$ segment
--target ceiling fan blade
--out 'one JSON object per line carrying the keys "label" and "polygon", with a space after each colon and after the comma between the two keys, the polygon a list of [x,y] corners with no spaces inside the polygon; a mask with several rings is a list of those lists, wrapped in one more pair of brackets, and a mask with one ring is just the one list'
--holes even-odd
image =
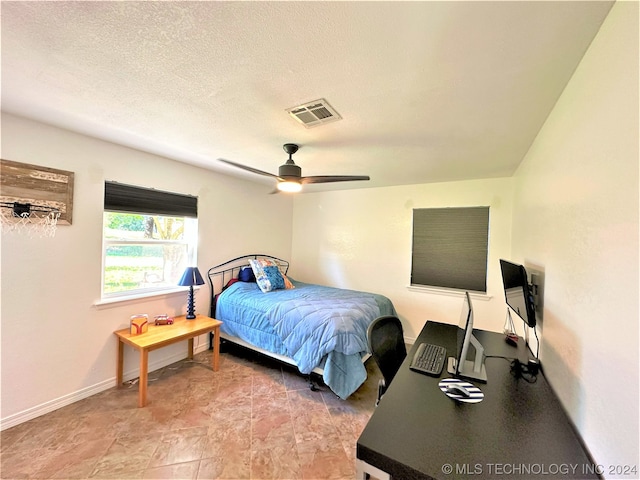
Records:
{"label": "ceiling fan blade", "polygon": [[257,174],[266,176],[280,180],[283,180],[279,176],[266,172],[257,169],[241,164],[236,163],[225,159],[219,158],[218,160],[222,162],[241,169]]}
{"label": "ceiling fan blade", "polygon": [[370,176],[350,175],[336,175],[314,176],[302,177],[300,167],[294,163],[292,156],[300,148],[295,144],[286,144],[282,146],[289,157],[285,164],[279,167],[278,175],[273,174],[266,172],[241,164],[220,158],[218,160],[229,165],[260,175],[266,176],[277,180],[276,191],[270,193],[286,192],[289,193],[295,193],[300,191],[303,184],[313,184],[343,182],[354,181],[366,181],[370,180]]}
{"label": "ceiling fan blade", "polygon": [[301,178],[301,183],[305,184],[324,183],[328,183],[350,181],[366,181],[370,180],[370,176],[354,176],[356,175],[348,176],[339,176],[335,175],[333,176],[329,175],[327,176],[310,176]]}

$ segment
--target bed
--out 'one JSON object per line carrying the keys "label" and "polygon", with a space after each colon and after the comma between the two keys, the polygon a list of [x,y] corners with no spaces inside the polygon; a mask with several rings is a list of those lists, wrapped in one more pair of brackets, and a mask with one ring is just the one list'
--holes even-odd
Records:
{"label": "bed", "polygon": [[[395,309],[391,301],[383,295],[305,283],[288,277],[289,262],[269,255],[253,254],[233,259],[209,269],[207,276],[210,292],[210,316],[222,321],[220,337],[295,366],[304,375],[319,374],[327,386],[342,399],[349,397],[368,377],[363,362],[369,357],[366,334],[368,326],[374,319],[382,315],[396,315]],[[265,290],[265,275],[273,285]]]}

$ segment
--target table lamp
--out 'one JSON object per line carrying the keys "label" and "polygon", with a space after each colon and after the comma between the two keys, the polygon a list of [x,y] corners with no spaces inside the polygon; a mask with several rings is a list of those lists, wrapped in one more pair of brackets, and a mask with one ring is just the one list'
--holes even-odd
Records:
{"label": "table lamp", "polygon": [[180,286],[190,286],[189,292],[186,319],[196,319],[195,311],[194,294],[193,285],[202,285],[205,283],[197,267],[187,267],[184,272],[183,275],[178,284]]}

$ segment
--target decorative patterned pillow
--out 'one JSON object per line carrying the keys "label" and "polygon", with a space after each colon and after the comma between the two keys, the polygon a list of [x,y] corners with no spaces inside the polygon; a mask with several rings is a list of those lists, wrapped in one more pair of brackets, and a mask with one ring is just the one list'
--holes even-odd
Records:
{"label": "decorative patterned pillow", "polygon": [[266,293],[278,289],[293,288],[293,286],[289,280],[284,277],[276,263],[270,260],[260,259],[250,259],[249,261],[259,287],[263,293]]}

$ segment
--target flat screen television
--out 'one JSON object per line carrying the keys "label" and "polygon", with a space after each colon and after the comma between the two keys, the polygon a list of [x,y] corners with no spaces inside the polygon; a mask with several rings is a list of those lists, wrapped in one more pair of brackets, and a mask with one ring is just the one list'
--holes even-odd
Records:
{"label": "flat screen television", "polygon": [[[486,368],[484,361],[484,348],[473,334],[473,308],[469,293],[465,292],[457,335],[457,346],[456,357],[449,357],[447,371],[456,377],[467,378],[477,380],[486,384],[487,380]],[[475,349],[473,360],[467,360],[470,345]]]}
{"label": "flat screen television", "polygon": [[530,289],[526,270],[524,266],[500,259],[500,262],[506,302],[509,308],[515,312],[528,326],[532,328],[536,326],[536,317],[533,296]]}

